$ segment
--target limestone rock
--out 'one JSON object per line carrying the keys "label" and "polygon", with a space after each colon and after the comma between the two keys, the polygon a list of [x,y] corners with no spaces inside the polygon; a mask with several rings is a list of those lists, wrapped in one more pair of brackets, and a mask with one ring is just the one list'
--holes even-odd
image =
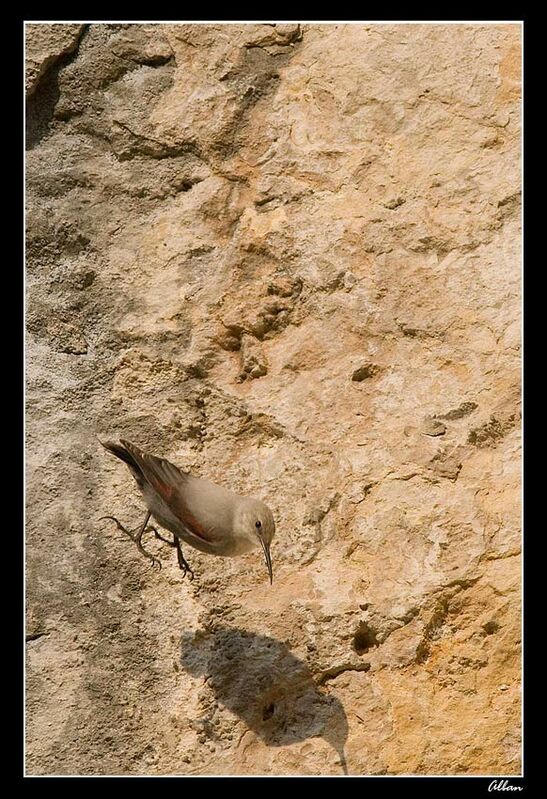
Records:
{"label": "limestone rock", "polygon": [[[27,772],[31,774],[298,774],[519,774],[520,770],[520,305],[520,26],[511,24],[193,24],[53,26],[27,25],[28,108],[27,198]],[[164,562],[159,575],[104,515],[115,515],[132,529],[144,518],[144,508],[127,468],[104,452],[96,437],[126,438],[188,470],[269,503],[277,520],[272,588],[259,550],[237,559],[218,559],[185,549],[197,579],[184,582],[172,550],[149,534],[145,544]],[[425,417],[438,435],[423,435]]]}
{"label": "limestone rock", "polygon": [[85,26],[81,24],[63,24],[47,25],[27,23],[26,30],[26,92],[29,97],[35,90],[40,79],[54,63],[64,56],[73,52],[76,48]]}
{"label": "limestone rock", "polygon": [[444,435],[446,431],[446,425],[442,422],[430,416],[426,416],[422,423],[422,430],[423,434],[434,437]]}
{"label": "limestone rock", "polygon": [[367,363],[358,367],[353,371],[352,376],[352,381],[357,382],[361,382],[365,380],[375,376],[379,371],[379,367],[372,363]]}
{"label": "limestone rock", "polygon": [[260,344],[251,335],[243,334],[241,341],[242,361],[242,368],[238,379],[243,380],[248,378],[258,378],[267,374],[267,365]]}

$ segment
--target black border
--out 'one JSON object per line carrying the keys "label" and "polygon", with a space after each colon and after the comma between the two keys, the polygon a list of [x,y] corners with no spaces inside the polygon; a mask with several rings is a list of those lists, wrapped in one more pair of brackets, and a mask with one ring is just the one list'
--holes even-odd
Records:
{"label": "black border", "polygon": [[[15,680],[7,690],[16,703],[15,716],[16,724],[5,730],[10,746],[14,751],[7,761],[10,766],[17,764],[14,776],[22,784],[30,783],[63,782],[70,784],[80,780],[106,780],[120,786],[130,786],[136,780],[190,780],[198,783],[204,780],[220,781],[223,787],[244,790],[246,786],[255,792],[262,780],[279,780],[279,790],[289,782],[301,791],[306,783],[327,780],[323,787],[330,791],[331,781],[364,780],[363,791],[374,789],[373,797],[378,792],[397,790],[403,796],[414,791],[424,796],[469,795],[505,795],[522,796],[530,790],[532,777],[529,755],[529,737],[526,733],[529,690],[526,677],[527,663],[527,641],[526,598],[529,555],[529,546],[524,548],[523,559],[523,680],[523,777],[490,777],[461,775],[431,776],[424,775],[408,776],[387,775],[383,776],[303,776],[299,777],[270,775],[262,777],[248,776],[164,776],[160,775],[126,776],[81,775],[75,776],[33,776],[24,774],[24,720],[22,711],[24,698],[24,666],[25,652],[24,635],[25,613],[23,598],[25,573],[24,552],[24,421],[24,257],[23,247],[24,225],[24,138],[23,115],[24,93],[24,55],[23,44],[25,23],[50,19],[54,16],[69,21],[81,18],[80,9],[73,6],[64,13],[48,13],[48,7],[42,5],[36,9],[18,15],[18,24],[11,43],[15,43],[20,55],[14,59],[20,65],[18,81],[7,80],[16,95],[14,106],[20,109],[21,137],[21,181],[15,180],[15,191],[21,191],[21,271],[20,275],[21,295],[20,313],[21,347],[21,401],[19,408],[21,423],[21,472],[22,476],[21,495],[22,534],[20,540],[21,565],[20,620],[17,625],[17,615],[6,612],[16,625],[15,640],[22,640],[21,668],[16,669]],[[334,14],[327,15],[317,8],[304,12],[293,7],[286,14],[276,5],[274,14],[265,17],[260,13],[231,13],[228,17],[221,12],[210,15],[212,21],[241,22],[246,16],[253,21],[270,22],[280,19],[310,19],[327,22],[332,21]],[[527,51],[529,18],[521,13],[516,18],[502,12],[495,19],[507,17],[509,22],[522,22],[523,70],[523,185],[527,186],[528,162],[525,155],[529,132],[527,100],[527,63],[529,55]],[[442,19],[437,13],[416,15],[407,22],[439,21],[492,22],[475,11],[475,15],[452,15]],[[137,19],[138,12],[117,18],[114,13],[99,14],[96,4],[93,9],[96,20],[85,20],[91,23],[106,20],[123,23],[129,18],[134,22],[171,20],[176,14],[166,11],[160,20],[152,20],[145,14],[142,20]],[[528,340],[526,324],[527,319],[526,308],[527,299],[525,295],[527,254],[526,240],[523,234],[523,353]],[[523,431],[524,447],[523,490],[526,486],[527,473],[526,465],[525,422],[528,405],[525,390],[527,373],[525,358],[523,364],[523,398],[524,420]],[[203,14],[196,14],[185,8],[182,15],[185,21],[206,21]],[[498,783],[505,781],[518,790],[488,790],[494,779]],[[367,23],[398,21],[405,14],[390,18],[383,15],[378,19],[366,18]],[[362,21],[364,14],[356,18],[336,19],[341,23]],[[526,524],[527,505],[525,489],[523,495],[523,518]],[[12,690],[14,683],[20,686],[20,702],[17,701],[17,692]],[[217,782],[207,784],[207,788],[214,790]],[[527,213],[523,197],[523,219]]]}

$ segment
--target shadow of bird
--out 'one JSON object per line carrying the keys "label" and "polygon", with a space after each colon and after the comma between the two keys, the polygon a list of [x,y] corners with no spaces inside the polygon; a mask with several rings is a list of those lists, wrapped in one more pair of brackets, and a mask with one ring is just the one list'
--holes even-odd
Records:
{"label": "shadow of bird", "polygon": [[269,746],[283,746],[319,736],[329,743],[338,754],[344,774],[348,774],[344,749],[348,734],[348,722],[343,706],[336,697],[322,693],[315,682],[307,665],[293,654],[284,643],[267,636],[254,634],[238,628],[219,627],[214,630],[183,635],[181,641],[181,666],[190,675],[208,677],[207,683],[220,703],[243,720],[249,729],[253,731]]}

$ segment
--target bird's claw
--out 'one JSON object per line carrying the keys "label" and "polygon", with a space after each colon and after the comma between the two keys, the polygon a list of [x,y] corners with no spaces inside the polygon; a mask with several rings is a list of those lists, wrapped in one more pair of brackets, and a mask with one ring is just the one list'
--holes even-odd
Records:
{"label": "bird's claw", "polygon": [[195,576],[194,572],[183,556],[178,539],[174,536],[173,543],[165,538],[152,526],[147,526],[143,529],[139,525],[134,531],[130,531],[122,525],[116,517],[110,516],[103,516],[98,520],[110,520],[114,521],[119,529],[131,538],[131,540],[137,545],[138,551],[149,560],[152,568],[158,567],[159,572],[162,568],[162,564],[160,560],[145,550],[141,543],[142,535],[146,532],[153,532],[156,538],[169,545],[177,548],[178,562],[184,579],[188,575],[188,580],[193,581]]}
{"label": "bird's claw", "polygon": [[133,540],[135,540],[134,533],[140,529],[140,526],[138,526],[132,530],[130,530],[123,526],[119,520],[115,517],[111,516],[104,516],[99,518],[99,520],[110,520],[114,521],[118,529],[123,532],[127,535]]}
{"label": "bird's claw", "polygon": [[102,520],[110,520],[114,521],[117,525],[121,527],[121,525],[120,523],[115,517],[111,516],[102,516],[104,517],[99,517],[99,521]]}

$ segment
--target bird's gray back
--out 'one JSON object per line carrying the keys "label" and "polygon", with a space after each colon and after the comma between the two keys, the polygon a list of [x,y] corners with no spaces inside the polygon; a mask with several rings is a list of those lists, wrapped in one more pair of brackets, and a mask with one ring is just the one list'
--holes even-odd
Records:
{"label": "bird's gray back", "polygon": [[205,528],[220,528],[225,534],[232,531],[235,507],[239,497],[224,487],[214,484],[205,479],[190,475],[181,488],[184,502],[188,509]]}
{"label": "bird's gray back", "polygon": [[[145,487],[146,500],[154,516],[160,524],[186,542],[203,552],[220,555],[231,555],[234,551],[233,523],[235,504],[238,498],[234,493],[209,481],[186,473],[183,481],[178,482],[174,496],[169,504],[155,491],[150,487]],[[174,506],[180,509],[176,515],[173,511]]]}

